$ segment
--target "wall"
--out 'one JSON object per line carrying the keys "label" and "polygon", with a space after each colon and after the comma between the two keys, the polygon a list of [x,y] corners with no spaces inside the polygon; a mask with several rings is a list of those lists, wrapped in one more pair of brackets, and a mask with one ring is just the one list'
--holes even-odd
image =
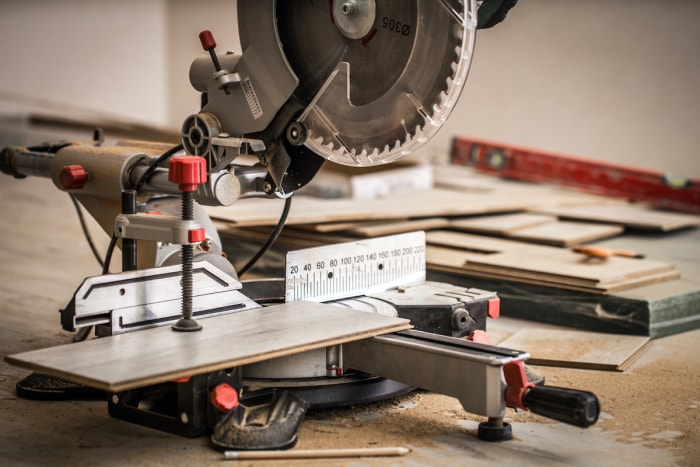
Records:
{"label": "wall", "polygon": [[700,177],[700,2],[689,0],[656,1],[646,0],[520,0],[505,22],[492,29],[479,31],[470,75],[457,107],[445,126],[429,144],[434,150],[447,151],[453,135],[467,135],[670,172],[682,176]]}
{"label": "wall", "polygon": [[[521,0],[505,22],[493,29],[479,32],[474,60],[464,93],[449,122],[429,144],[429,151],[448,152],[453,135],[468,135],[672,172],[677,175],[700,177],[700,130],[700,2],[689,0],[654,1],[650,0]],[[0,101],[19,96],[47,99],[57,103],[102,111],[142,121],[179,127],[184,117],[198,110],[198,97],[188,83],[188,69],[193,58],[203,53],[196,35],[203,29],[212,29],[222,51],[238,48],[234,0],[31,0],[3,0],[0,4]]]}
{"label": "wall", "polygon": [[0,109],[6,112],[20,104],[48,108],[60,113],[89,110],[146,122],[164,124],[167,110],[166,29],[166,0],[1,0],[0,6]]}
{"label": "wall", "polygon": [[178,128],[188,115],[195,113],[200,109],[200,98],[189,82],[189,67],[194,58],[207,53],[202,49],[198,36],[201,31],[207,29],[211,31],[217,43],[216,49],[219,54],[230,50],[241,53],[237,30],[236,2],[228,0],[200,0],[196,2],[189,0],[168,0],[168,73],[170,86],[168,96],[168,123]]}

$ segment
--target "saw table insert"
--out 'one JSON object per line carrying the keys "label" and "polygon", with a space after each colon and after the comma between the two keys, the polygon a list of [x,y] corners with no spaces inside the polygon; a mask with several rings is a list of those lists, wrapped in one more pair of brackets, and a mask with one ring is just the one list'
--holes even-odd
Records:
{"label": "saw table insert", "polygon": [[303,301],[256,309],[201,320],[203,331],[195,333],[175,333],[168,326],[6,356],[9,363],[111,392],[118,392],[174,380],[180,378],[239,366],[283,356],[410,328],[409,320],[343,309],[335,306]]}

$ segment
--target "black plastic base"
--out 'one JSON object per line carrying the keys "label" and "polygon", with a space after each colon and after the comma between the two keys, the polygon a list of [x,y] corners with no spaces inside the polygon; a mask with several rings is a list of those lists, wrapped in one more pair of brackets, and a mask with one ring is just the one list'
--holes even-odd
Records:
{"label": "black plastic base", "polygon": [[492,442],[507,441],[512,439],[512,427],[510,424],[503,422],[499,425],[490,421],[480,423],[478,427],[477,436],[480,440]]}
{"label": "black plastic base", "polygon": [[297,431],[305,415],[308,405],[305,401],[289,391],[264,391],[249,398],[245,398],[237,408],[229,412],[215,427],[211,437],[212,446],[221,450],[274,450],[289,449],[297,443]]}

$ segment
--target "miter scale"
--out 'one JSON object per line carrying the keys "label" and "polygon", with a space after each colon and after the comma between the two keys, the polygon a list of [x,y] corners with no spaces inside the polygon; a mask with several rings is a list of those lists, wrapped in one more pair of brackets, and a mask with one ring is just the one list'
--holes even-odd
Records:
{"label": "miter scale", "polygon": [[[219,53],[212,33],[203,31],[199,39],[208,54],[193,61],[189,80],[202,97],[201,110],[184,120],[181,146],[129,141],[106,147],[99,138],[91,143],[62,142],[26,148],[5,148],[0,156],[0,170],[16,177],[43,176],[81,202],[122,250],[122,272],[86,279],[61,314],[62,325],[82,339],[93,326],[101,337],[58,348],[7,357],[10,362],[107,391],[111,415],[191,437],[211,432],[216,447],[247,449],[290,447],[296,440],[296,430],[308,406],[346,405],[389,397],[418,386],[458,397],[465,409],[488,417],[479,431],[485,439],[509,438],[503,416],[506,405],[530,409],[585,427],[598,419],[598,401],[591,393],[533,386],[526,380],[522,363],[528,354],[461,339],[485,328],[486,317],[498,314],[498,297],[492,292],[425,282],[424,240],[421,233],[289,253],[284,281],[242,284],[234,267],[223,258],[220,238],[201,205],[226,206],[249,197],[283,198],[288,209],[293,193],[311,181],[325,160],[358,167],[388,163],[416,151],[440,128],[457,101],[469,68],[477,24],[491,26],[515,2],[498,0],[478,2],[471,0],[334,0],[239,0],[237,7],[242,53]],[[257,164],[241,164],[242,156],[253,157]]]}

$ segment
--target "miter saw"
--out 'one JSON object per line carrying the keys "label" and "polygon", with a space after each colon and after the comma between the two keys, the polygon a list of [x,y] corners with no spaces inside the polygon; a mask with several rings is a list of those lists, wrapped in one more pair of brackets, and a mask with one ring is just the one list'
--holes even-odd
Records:
{"label": "miter saw", "polygon": [[[4,149],[0,161],[1,170],[16,177],[45,176],[80,202],[112,237],[103,275],[86,279],[61,313],[62,326],[82,341],[93,327],[100,340],[165,326],[192,336],[216,318],[243,313],[260,313],[271,303],[284,302],[291,284],[282,280],[239,282],[238,273],[223,255],[221,240],[202,206],[226,206],[248,197],[285,198],[287,211],[292,194],[310,182],[325,161],[358,167],[389,163],[414,152],[440,128],[454,106],[466,79],[477,29],[498,23],[515,1],[265,0],[240,1],[237,6],[242,53],[219,53],[212,33],[204,30],[199,37],[206,54],[192,62],[189,80],[202,97],[201,111],[184,119],[181,146],[128,141],[105,147],[100,138],[90,143],[63,142],[33,147]],[[478,429],[482,439],[509,439],[511,427],[502,421],[506,405],[530,410],[585,427],[597,421],[598,399],[591,393],[533,385],[524,372],[525,353],[462,339],[485,329],[486,317],[498,315],[498,296],[493,292],[425,282],[424,270],[386,282],[380,290],[346,291],[346,296],[302,296],[303,300],[332,301],[335,305],[410,319],[415,329],[316,349],[281,358],[261,359],[250,365],[203,369],[186,378],[115,391],[108,399],[112,416],[191,437],[211,432],[216,447],[243,449],[292,447],[306,408],[346,405],[383,399],[420,387],[458,397],[465,409],[489,418]],[[375,260],[380,271],[387,264],[380,255],[420,254],[421,237],[401,237],[361,258]],[[109,274],[109,257],[117,244],[122,250],[122,273]],[[21,357],[10,357],[12,363],[27,364]]]}

